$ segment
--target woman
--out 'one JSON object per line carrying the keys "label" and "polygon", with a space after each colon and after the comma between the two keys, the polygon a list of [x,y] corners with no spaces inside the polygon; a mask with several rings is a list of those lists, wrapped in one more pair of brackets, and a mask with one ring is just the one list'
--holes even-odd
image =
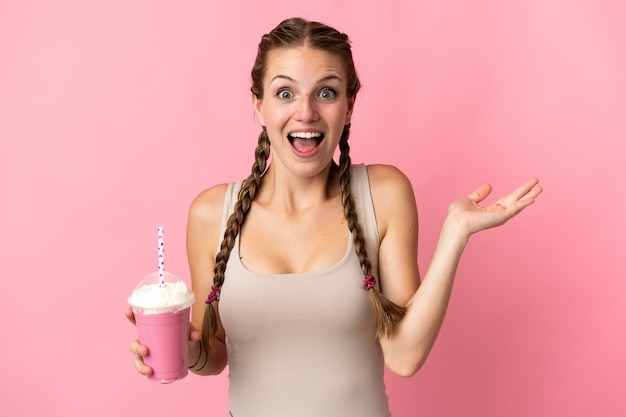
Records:
{"label": "woman", "polygon": [[[191,205],[188,223],[187,249],[196,303],[193,307],[190,337],[190,370],[201,375],[217,375],[229,364],[229,399],[232,416],[344,416],[378,417],[390,415],[383,379],[383,365],[398,375],[411,376],[422,366],[438,334],[448,303],[457,265],[471,234],[504,223],[534,202],[541,190],[534,178],[488,207],[478,205],[492,190],[485,184],[450,206],[433,259],[421,283],[417,262],[418,217],[412,187],[406,176],[394,167],[381,165],[351,165],[348,142],[351,118],[359,85],[347,36],[323,24],[290,18],[262,38],[252,73],[252,100],[261,129],[251,174],[244,182],[218,185],[200,193]],[[144,375],[152,372],[141,359],[149,352],[136,340],[131,345],[137,370]],[[332,159],[337,146],[341,150],[338,164]]]}

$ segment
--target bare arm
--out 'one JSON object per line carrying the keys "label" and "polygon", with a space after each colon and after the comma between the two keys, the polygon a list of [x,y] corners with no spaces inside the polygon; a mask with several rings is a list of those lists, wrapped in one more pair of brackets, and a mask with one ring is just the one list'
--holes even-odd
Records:
{"label": "bare arm", "polygon": [[[384,167],[372,172],[373,194],[381,236],[379,260],[381,287],[386,296],[396,303],[408,306],[406,316],[399,324],[396,332],[392,337],[381,339],[386,364],[391,371],[402,376],[412,376],[424,363],[434,343],[442,324],[449,301],[455,275],[462,253],[471,235],[479,231],[504,224],[533,202],[541,191],[536,179],[532,179],[495,203],[488,206],[479,205],[491,192],[490,185],[483,185],[466,197],[458,200],[450,205],[448,215],[442,227],[439,240],[429,267],[421,284],[417,264],[417,214],[413,193],[408,179],[400,172],[390,167]],[[385,183],[380,182],[380,178],[385,178]],[[385,199],[379,198],[386,194]],[[386,191],[373,191],[381,189]]]}
{"label": "bare arm", "polygon": [[[220,185],[204,191],[192,202],[189,212],[187,228],[187,252],[193,290],[197,301],[192,307],[192,328],[201,329],[206,306],[205,302],[211,290],[215,263],[215,256],[220,238],[219,234],[226,186]],[[191,371],[201,375],[213,375],[221,373],[225,367],[227,355],[225,341],[225,335],[218,313],[218,332],[212,337],[210,353],[205,348],[200,352],[199,336],[191,343],[189,358],[191,365],[198,359],[197,365]],[[202,366],[206,361],[206,365]]]}

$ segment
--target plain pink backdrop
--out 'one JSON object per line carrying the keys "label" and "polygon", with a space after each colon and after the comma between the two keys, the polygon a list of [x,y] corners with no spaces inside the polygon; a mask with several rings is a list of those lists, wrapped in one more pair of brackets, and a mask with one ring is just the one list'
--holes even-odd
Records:
{"label": "plain pink backdrop", "polygon": [[54,1],[4,1],[0,1],[0,255],[5,273],[0,299],[2,318],[0,414],[4,416],[155,416],[184,415],[224,416],[227,409],[227,376],[190,378],[162,387],[135,374],[127,344],[136,334],[123,315],[128,295],[137,280],[156,267],[156,226],[165,226],[166,268],[188,280],[184,239],[187,207],[197,192],[215,183],[239,179],[248,174],[259,129],[254,120],[249,95],[249,73],[259,38],[284,18],[298,15],[332,24],[351,35],[357,66],[364,86],[357,102],[351,142],[354,162],[396,164],[413,182],[421,216],[420,265],[426,269],[448,204],[488,180],[499,196],[530,176],[538,176],[546,190],[536,205],[504,227],[475,236],[464,256],[447,318],[428,363],[413,379],[386,378],[394,417],[544,417],[626,416],[626,258],[623,241],[626,234],[624,183],[626,176],[626,7],[622,1],[495,0],[471,1],[265,1],[166,1],[162,0]]}

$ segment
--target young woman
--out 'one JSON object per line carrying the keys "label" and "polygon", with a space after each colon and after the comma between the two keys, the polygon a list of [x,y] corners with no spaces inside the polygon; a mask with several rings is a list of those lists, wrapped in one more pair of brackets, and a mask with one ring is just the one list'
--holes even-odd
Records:
{"label": "young woman", "polygon": [[[265,416],[338,416],[381,417],[390,415],[383,377],[384,366],[398,375],[411,376],[422,366],[437,336],[445,314],[458,262],[471,234],[503,224],[535,201],[541,190],[534,178],[488,207],[479,204],[492,190],[484,184],[467,196],[451,204],[431,263],[421,283],[417,262],[418,216],[412,187],[406,176],[395,167],[382,165],[351,165],[349,151],[350,123],[359,84],[347,36],[324,24],[289,18],[261,39],[252,74],[252,100],[261,129],[251,174],[242,182],[218,185],[201,192],[191,205],[188,223],[188,256],[196,302],[193,308],[190,341],[191,371],[201,375],[220,374],[228,364],[230,414],[236,417]],[[138,372],[146,375],[152,371],[141,360],[149,351],[137,341],[130,343]],[[337,147],[341,150],[338,164],[332,159]]]}

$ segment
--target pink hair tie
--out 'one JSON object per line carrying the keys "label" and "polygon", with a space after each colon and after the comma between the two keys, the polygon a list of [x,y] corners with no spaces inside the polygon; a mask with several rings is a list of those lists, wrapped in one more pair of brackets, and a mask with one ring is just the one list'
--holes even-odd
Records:
{"label": "pink hair tie", "polygon": [[364,278],[364,285],[363,283],[364,289],[369,290],[375,287],[376,283],[376,278],[372,275],[366,275]]}
{"label": "pink hair tie", "polygon": [[219,301],[220,298],[221,288],[222,287],[212,286],[212,289],[206,301],[205,302],[206,304],[210,304],[214,302],[215,301]]}

